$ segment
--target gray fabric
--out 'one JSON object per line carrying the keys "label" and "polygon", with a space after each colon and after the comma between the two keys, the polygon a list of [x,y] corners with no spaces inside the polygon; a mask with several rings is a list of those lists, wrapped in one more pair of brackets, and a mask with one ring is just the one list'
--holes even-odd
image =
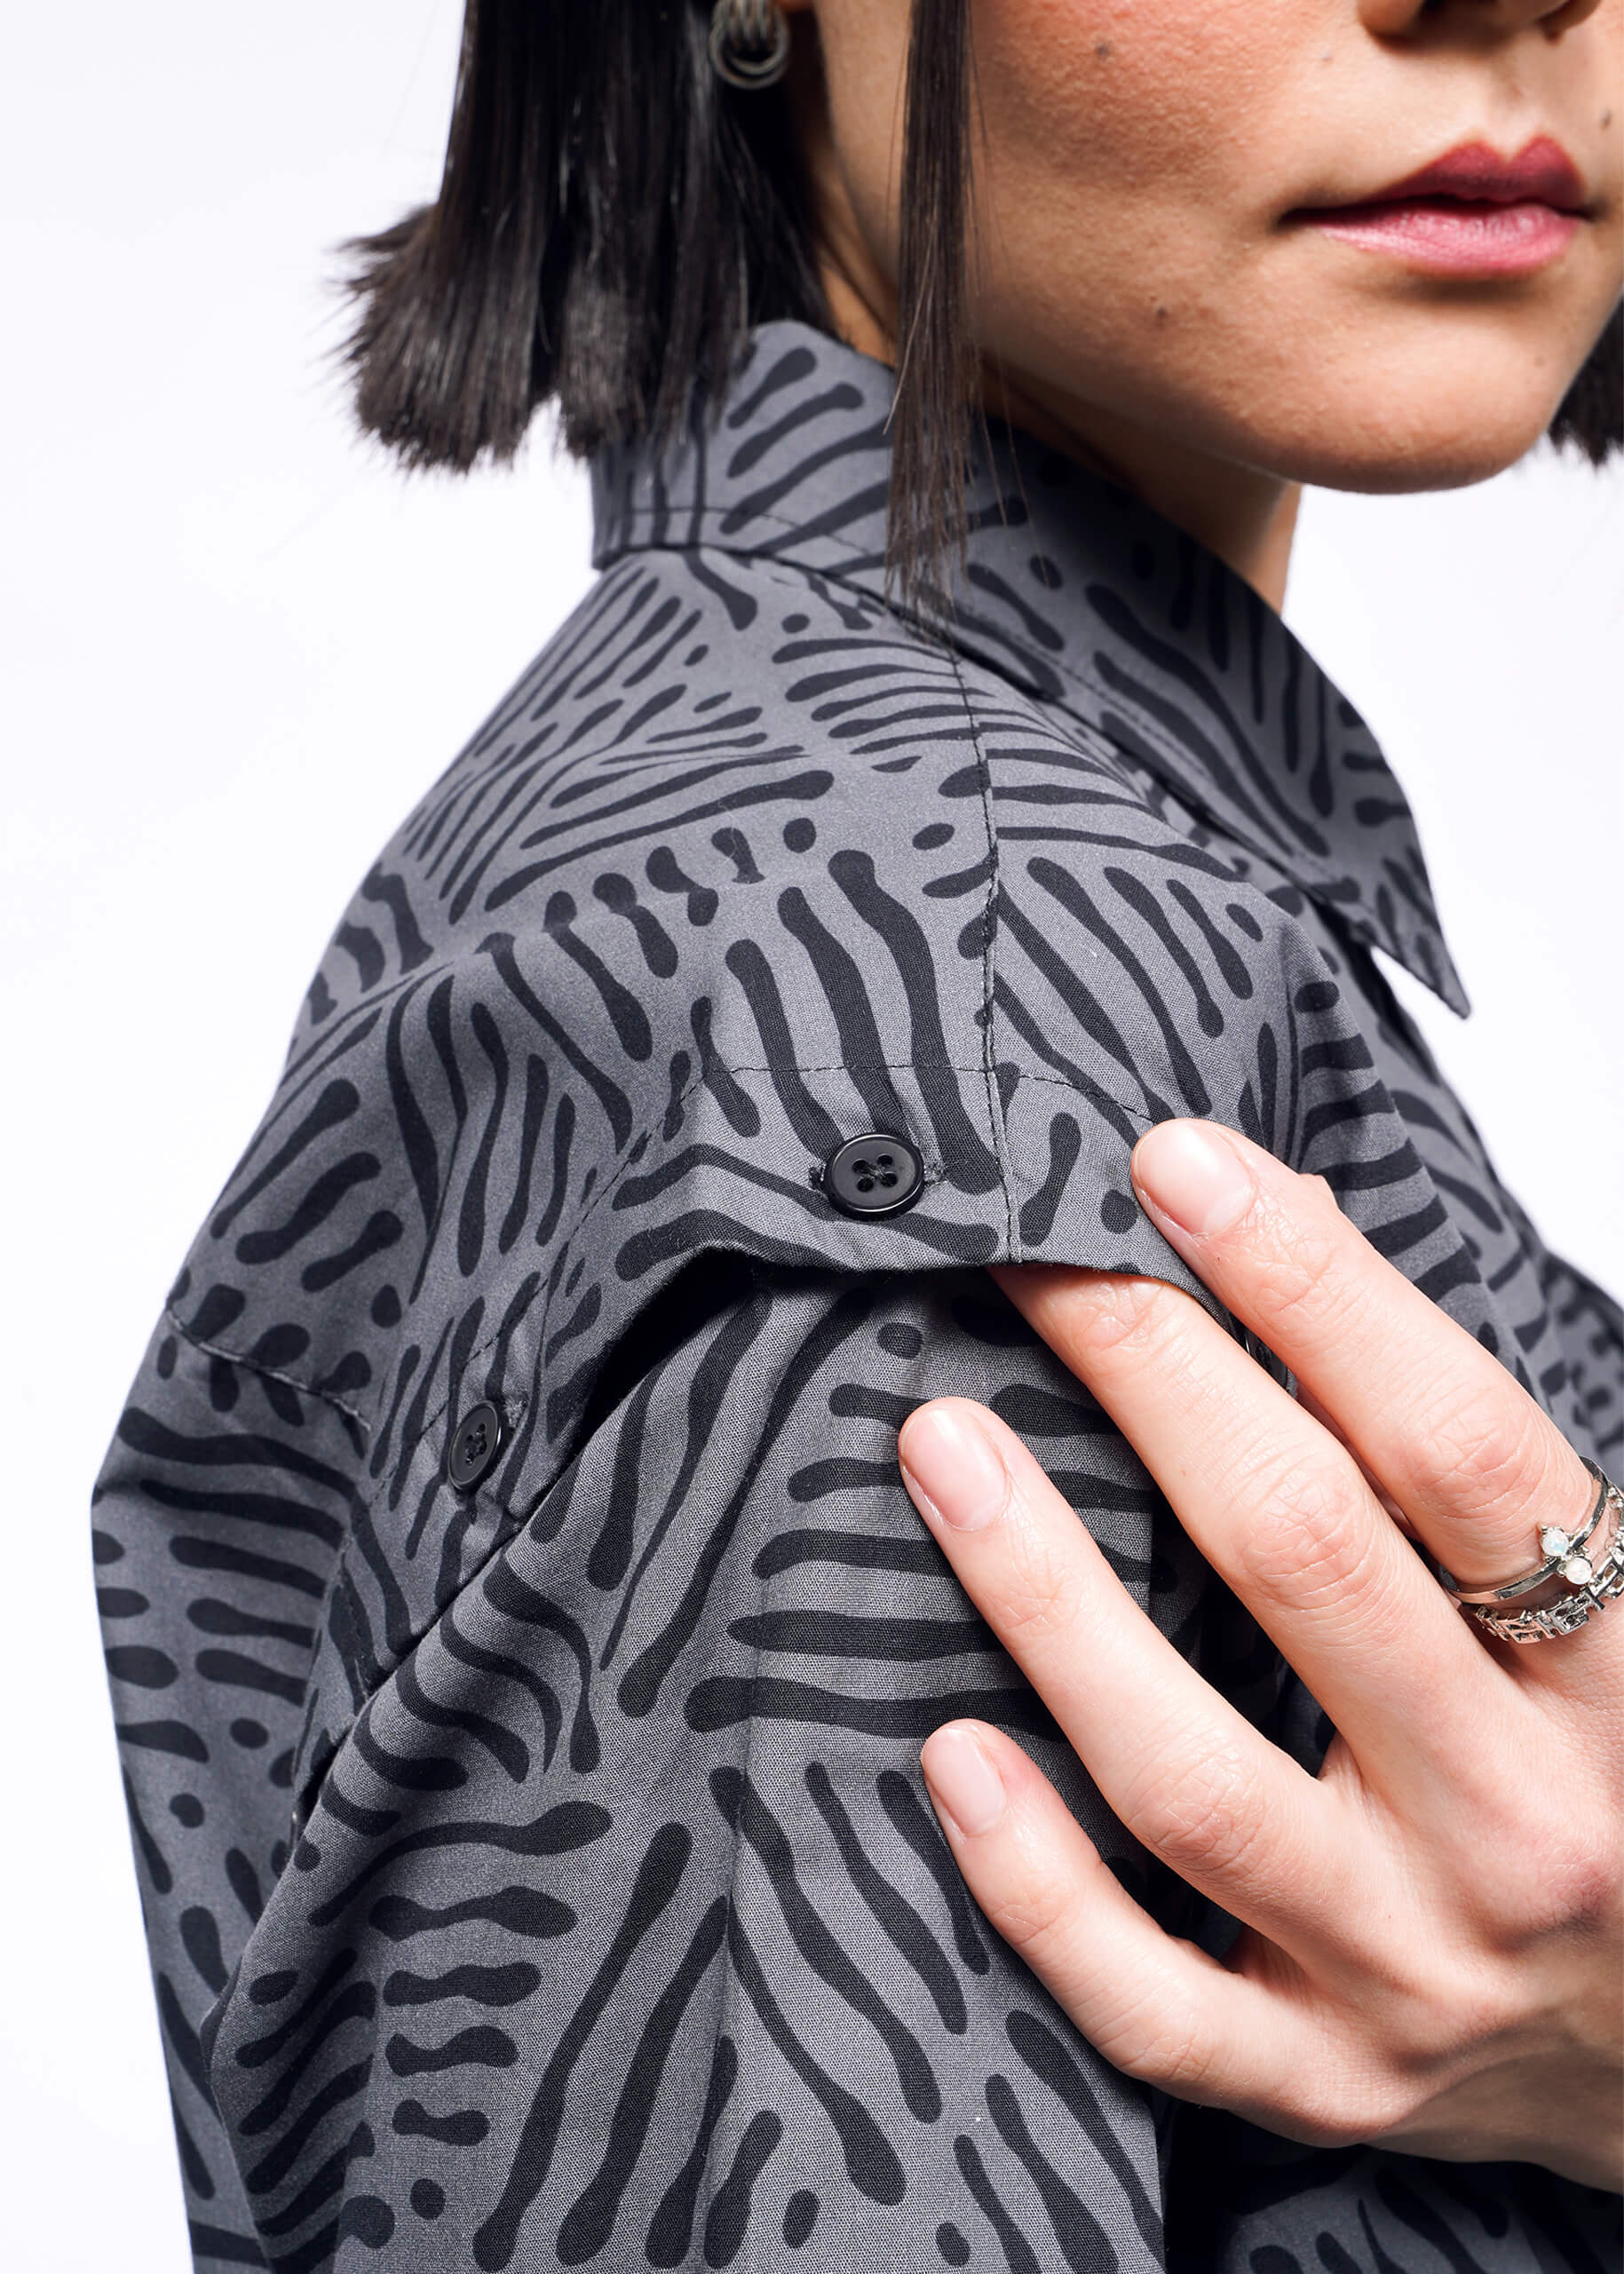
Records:
{"label": "gray fabric", "polygon": [[[676,451],[611,453],[596,468],[601,579],[362,882],[309,994],[276,1097],[173,1288],[99,1481],[96,1522],[108,1652],[199,2266],[606,2267],[1140,2269],[1596,2270],[1619,2264],[1616,2201],[1533,2171],[1300,2149],[1142,2092],[1103,2063],[964,1897],[917,1770],[923,1737],[962,1711],[1010,1729],[1160,1918],[1214,1941],[1225,1929],[1130,1843],[960,1589],[896,1481],[895,1427],[915,1402],[951,1390],[986,1399],[1029,1438],[1149,1614],[1251,1715],[1311,1763],[1327,1736],[1315,1707],[1194,1555],[1130,1450],[984,1277],[985,1262],[1050,1257],[1191,1280],[1132,1203],[1126,1162],[1137,1133],[1168,1113],[1210,1113],[1331,1181],[1355,1223],[1511,1368],[1582,1450],[1616,1467],[1624,1416],[1624,1333],[1617,1306],[1540,1244],[1380,976],[1375,944],[1462,1006],[1405,800],[1358,716],[1247,586],[1148,510],[1019,440],[983,468],[953,639],[936,640],[883,604],[884,371],[804,328],[775,324]],[[869,1128],[910,1138],[927,1167],[920,1204],[887,1220],[837,1214],[820,1180],[832,1147]],[[444,1475],[453,1427],[481,1398],[504,1416],[503,1456],[471,1495]]]}

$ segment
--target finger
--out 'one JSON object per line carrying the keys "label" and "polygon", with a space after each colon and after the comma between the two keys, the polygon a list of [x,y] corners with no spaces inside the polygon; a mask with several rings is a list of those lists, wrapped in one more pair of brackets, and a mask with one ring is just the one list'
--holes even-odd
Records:
{"label": "finger", "polygon": [[1423,1543],[1469,1588],[1494,1585],[1541,1562],[1540,1525],[1577,1526],[1594,1503],[1595,1485],[1554,1424],[1497,1359],[1383,1257],[1344,1216],[1323,1179],[1298,1176],[1257,1145],[1214,1122],[1164,1122],[1141,1140],[1133,1157],[1135,1183],[1148,1213],[1222,1302],[1256,1331],[1336,1421],[1368,1470],[1410,1516]]}
{"label": "finger", "polygon": [[1201,1553],[1254,1614],[1341,1731],[1367,1777],[1388,1791],[1433,1789],[1440,1762],[1452,1770],[1482,1752],[1483,1729],[1504,1676],[1372,1494],[1351,1454],[1269,1376],[1189,1295],[1158,1280],[1065,1269],[1019,1267],[994,1274],[1018,1306],[1127,1435]]}
{"label": "finger", "polygon": [[1362,1459],[1357,1446],[1352,1444],[1340,1422],[1298,1377],[1295,1385],[1295,1395],[1299,1406],[1336,1439],[1357,1464],[1370,1491],[1394,1523],[1414,1541],[1416,1536],[1413,1521]]}
{"label": "finger", "polygon": [[988,1921],[1040,1978],[1104,2057],[1129,2076],[1188,2100],[1231,2108],[1280,2131],[1308,2115],[1302,2104],[1304,2081],[1324,2073],[1326,2048],[1284,1993],[1232,1972],[1191,1944],[1166,1935],[1126,1892],[1048,1780],[1014,1741],[984,1724],[958,1721],[936,1731],[923,1748],[922,1763],[934,1807],[964,1881]]}
{"label": "finger", "polygon": [[1294,1953],[1324,1947],[1325,1921],[1346,1882],[1343,1824],[1337,1802],[1207,1684],[1135,1604],[1076,1515],[1016,1436],[982,1406],[951,1398],[915,1409],[899,1440],[905,1482],[971,1597],[1043,1700],[1114,1812],[1137,1840],[1193,1885]]}

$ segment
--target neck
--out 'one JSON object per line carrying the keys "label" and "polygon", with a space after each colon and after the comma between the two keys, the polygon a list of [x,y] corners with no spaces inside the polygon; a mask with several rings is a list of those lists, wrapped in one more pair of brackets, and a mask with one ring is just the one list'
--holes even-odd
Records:
{"label": "neck", "polygon": [[[1091,404],[983,368],[982,397],[987,411],[1136,495],[1212,551],[1278,612],[1283,608],[1291,549],[1301,497],[1300,485],[1168,441]],[[838,334],[847,345],[894,368],[897,359],[892,329],[883,313],[884,295],[863,288],[860,267],[830,248],[822,265],[822,281]]]}

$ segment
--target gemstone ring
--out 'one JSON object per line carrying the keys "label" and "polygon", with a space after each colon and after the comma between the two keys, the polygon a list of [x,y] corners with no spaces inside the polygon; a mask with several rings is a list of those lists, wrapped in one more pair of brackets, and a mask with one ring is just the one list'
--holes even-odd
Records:
{"label": "gemstone ring", "polygon": [[[1596,1498],[1581,1527],[1573,1533],[1555,1524],[1539,1526],[1538,1538],[1543,1561],[1535,1568],[1491,1589],[1465,1589],[1440,1564],[1433,1564],[1436,1577],[1458,1604],[1465,1607],[1485,1633],[1520,1643],[1555,1638],[1578,1630],[1604,1603],[1624,1593],[1624,1495],[1592,1461],[1582,1462],[1597,1485]],[[1526,1596],[1543,1584],[1559,1579],[1572,1592],[1550,1603],[1525,1611],[1501,1612],[1493,1607]],[[1610,1537],[1596,1549],[1591,1545],[1608,1508],[1614,1513]]]}

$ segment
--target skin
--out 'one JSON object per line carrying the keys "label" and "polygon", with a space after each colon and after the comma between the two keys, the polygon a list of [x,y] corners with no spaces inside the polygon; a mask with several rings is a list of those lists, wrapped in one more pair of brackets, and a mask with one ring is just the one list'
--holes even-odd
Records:
{"label": "skin", "polygon": [[[1308,1778],[1208,1687],[1138,1610],[1021,1440],[985,1407],[950,1398],[917,1408],[899,1436],[904,1482],[973,1600],[1047,1702],[1118,1816],[1145,1845],[1245,1923],[1222,1963],[1165,1935],[1126,1895],[1029,1756],[986,1723],[950,1723],[927,1740],[921,1761],[942,1828],[977,1902],[1109,2060],[1145,2081],[1315,2143],[1374,2142],[1455,2160],[1525,2159],[1598,2186],[1623,2188],[1624,1609],[1562,1640],[1522,1648],[1485,1640],[1412,1553],[1408,1533],[1468,1584],[1495,1584],[1540,1561],[1539,1525],[1579,1526],[1596,1491],[1576,1454],[1510,1375],[1381,1258],[1340,1214],[1330,1191],[1214,1124],[1168,1122],[1141,1139],[1133,1161],[1140,1203],[1216,1295],[1293,1368],[1303,1394],[1288,1398],[1191,1299],[1161,1282],[1073,1270],[1005,1270],[1000,1284],[1128,1435],[1193,1539],[1332,1715],[1338,1731],[1319,1779]],[[1624,106],[1619,105],[1622,0],[977,0],[972,310],[986,398],[1014,422],[1142,495],[1280,606],[1301,485],[1409,492],[1485,479],[1537,442],[1624,283]],[[898,155],[908,0],[781,0],[799,22],[792,84],[831,308],[851,345],[894,363]],[[1512,155],[1545,133],[1567,150],[1585,186],[1584,223],[1554,262],[1523,277],[1443,278],[1317,231],[1299,209],[1367,198],[1466,141]]]}
{"label": "skin", "polygon": [[[973,318],[988,399],[1016,424],[1114,477],[1208,544],[1279,606],[1302,483],[1374,492],[1458,487],[1497,473],[1533,446],[1588,353],[1624,283],[1623,0],[977,0],[973,34],[981,131],[972,136]],[[795,91],[831,306],[850,344],[893,363],[899,160],[908,0],[785,0],[817,35],[797,40]],[[1298,208],[1367,197],[1462,143],[1480,139],[1509,156],[1548,132],[1578,166],[1591,213],[1568,250],[1535,275],[1490,281],[1429,276],[1288,218]]]}
{"label": "skin", "polygon": [[[1319,2146],[1373,2142],[1448,2160],[1529,2160],[1590,2184],[1620,2190],[1624,1941],[1624,1613],[1597,1614],[1576,1636],[1526,1647],[1487,1642],[1434,1582],[1392,1515],[1462,1580],[1499,1581],[1539,1563],[1538,1525],[1579,1529],[1596,1487],[1568,1445],[1495,1359],[1376,1254],[1340,1213],[1330,1188],[1210,1123],[1166,1122],[1140,1140],[1133,1162],[1140,1203],[1212,1289],[1297,1373],[1307,1396],[1295,1404],[1183,1292],[1151,1280],[1056,1268],[996,1272],[1010,1296],[1127,1434],[1202,1553],[1256,1616],[1337,1726],[1319,1777],[1312,1779],[1217,1696],[1140,1612],[1033,1455],[994,1414],[966,1399],[935,1400],[910,1414],[899,1440],[905,1484],[974,1602],[1047,1703],[1119,1818],[1146,1847],[1245,1924],[1222,1963],[1165,1933],[1126,1895],[1047,1779],[1010,1736],[980,1722],[944,1724],[921,1755],[938,1817],[975,1900],[1104,2054],[1135,2078]],[[1216,1146],[1239,1194],[1234,1217],[1211,1210],[1187,1147]]]}

